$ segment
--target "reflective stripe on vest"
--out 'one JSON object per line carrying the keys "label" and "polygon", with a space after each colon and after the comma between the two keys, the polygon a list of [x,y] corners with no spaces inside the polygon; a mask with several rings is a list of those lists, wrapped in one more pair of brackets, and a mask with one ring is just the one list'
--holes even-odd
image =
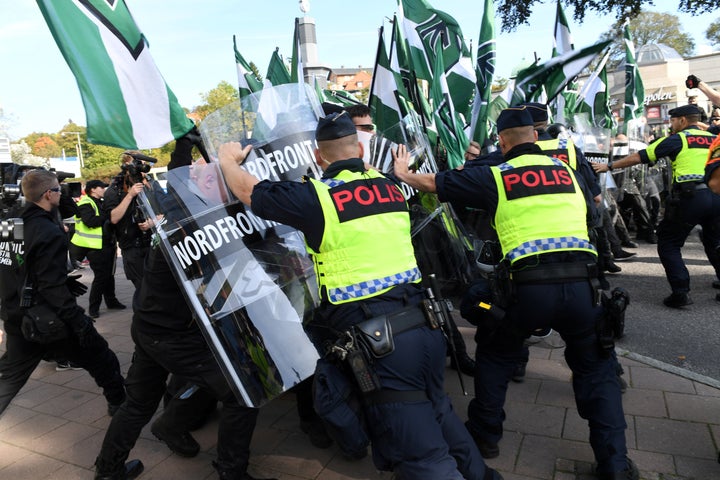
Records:
{"label": "reflective stripe on vest", "polygon": [[577,170],[577,156],[572,140],[564,138],[556,138],[558,139],[540,140],[535,142],[544,154],[561,161],[570,166],[573,170]]}
{"label": "reflective stripe on vest", "polygon": [[498,189],[498,205],[494,221],[504,255],[512,262],[524,257],[540,253],[554,251],[585,251],[596,254],[595,248],[589,241],[586,220],[587,209],[583,193],[570,167],[560,160],[542,155],[529,154],[518,157],[491,169]]}
{"label": "reflective stripe on vest", "polygon": [[[75,232],[70,242],[76,246],[93,249],[102,249],[102,227],[89,227],[84,223],[82,221],[80,217],[76,215],[75,218]],[[99,216],[99,211],[96,203],[87,195],[78,200],[78,208],[82,205],[89,204],[92,206],[96,216]]]}
{"label": "reflective stripe on vest", "polygon": [[407,203],[398,185],[372,169],[362,173],[343,170],[334,179],[310,180],[318,195],[325,222],[325,226],[318,252],[306,245],[314,260],[320,294],[334,304],[338,304],[378,295],[397,285],[419,282],[421,277],[416,261],[410,235],[410,219]]}
{"label": "reflective stripe on vest", "polygon": [[702,181],[704,178],[704,170],[708,155],[710,145],[716,136],[703,130],[693,129],[689,129],[678,133],[682,143],[682,149],[672,161],[673,180],[678,183]]}

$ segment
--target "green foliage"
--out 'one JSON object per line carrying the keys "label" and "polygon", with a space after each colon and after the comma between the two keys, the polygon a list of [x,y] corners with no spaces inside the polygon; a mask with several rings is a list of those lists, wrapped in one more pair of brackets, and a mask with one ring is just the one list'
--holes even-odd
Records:
{"label": "green foliage", "polygon": [[706,39],[710,41],[714,45],[720,45],[720,17],[713,22],[709,26],[705,32]]}
{"label": "green foliage", "polygon": [[229,83],[225,81],[221,81],[218,86],[206,93],[200,95],[205,103],[195,108],[194,112],[200,120],[204,119],[209,114],[239,99],[239,95],[237,87],[233,86]]}
{"label": "green foliage", "polygon": [[[652,6],[655,1],[629,0],[565,0],[563,4],[565,8],[574,11],[574,20],[579,23],[583,22],[586,12],[593,11],[601,15],[614,14],[619,21],[627,17],[633,18],[640,14],[643,5]],[[537,3],[547,3],[540,0],[500,0],[497,4],[497,16],[502,19],[502,30],[507,32],[514,31],[520,24],[529,24],[529,19],[531,15],[533,6]],[[716,10],[720,5],[714,0],[676,0],[678,4],[677,11],[698,15]]]}
{"label": "green foliage", "polygon": [[[683,31],[678,17],[674,14],[654,12],[641,12],[635,17],[630,19],[629,27],[636,50],[641,46],[651,44],[657,44],[661,43],[671,47],[684,57],[693,56],[695,45],[691,35]],[[611,29],[602,35],[601,39],[612,39],[613,43],[610,50],[611,54],[608,63],[608,68],[612,69],[618,67],[625,59],[625,47],[623,37],[623,30],[624,18],[615,22]]]}

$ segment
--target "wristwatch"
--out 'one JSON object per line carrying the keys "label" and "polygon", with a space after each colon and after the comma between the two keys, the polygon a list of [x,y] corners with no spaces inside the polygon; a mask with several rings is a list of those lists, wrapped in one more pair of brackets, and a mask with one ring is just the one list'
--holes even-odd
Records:
{"label": "wristwatch", "polygon": [[613,161],[608,161],[607,165],[608,169],[608,171],[612,171],[613,165]]}

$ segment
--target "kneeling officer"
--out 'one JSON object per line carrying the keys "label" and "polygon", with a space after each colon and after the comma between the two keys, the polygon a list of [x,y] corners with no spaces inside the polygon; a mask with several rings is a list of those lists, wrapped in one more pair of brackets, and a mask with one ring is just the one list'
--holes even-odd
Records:
{"label": "kneeling officer", "polygon": [[[358,141],[356,128],[347,113],[335,113],[320,119],[316,132],[318,148],[315,152],[316,162],[324,171],[323,179],[300,182],[284,181],[260,181],[239,166],[251,151],[237,143],[223,144],[218,151],[223,172],[231,190],[259,216],[294,227],[304,233],[307,249],[314,260],[322,302],[313,319],[313,339],[317,345],[335,342],[355,325],[384,316],[390,317],[394,347],[367,359],[368,376],[373,378],[378,388],[363,397],[362,402],[376,467],[382,470],[392,470],[402,479],[425,480],[469,479],[488,480],[501,478],[499,474],[486,466],[472,439],[452,409],[443,387],[446,346],[441,330],[430,328],[420,307],[424,297],[410,236],[410,218],[407,204],[395,181],[374,170],[368,169],[362,160],[363,146]],[[401,145],[394,154],[407,159],[408,151]]]}

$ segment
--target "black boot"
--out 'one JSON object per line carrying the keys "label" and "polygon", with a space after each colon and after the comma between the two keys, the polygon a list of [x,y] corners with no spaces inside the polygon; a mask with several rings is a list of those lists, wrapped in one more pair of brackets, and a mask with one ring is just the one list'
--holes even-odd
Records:
{"label": "black boot", "polygon": [[131,480],[136,478],[144,471],[144,466],[140,460],[135,459],[125,463],[123,471],[108,474],[98,471],[97,470],[94,479],[97,480]]}
{"label": "black boot", "polygon": [[169,449],[178,455],[189,458],[195,457],[200,452],[200,446],[190,433],[186,431],[175,432],[165,426],[162,422],[162,417],[152,424],[151,431],[154,436],[167,445]]}

